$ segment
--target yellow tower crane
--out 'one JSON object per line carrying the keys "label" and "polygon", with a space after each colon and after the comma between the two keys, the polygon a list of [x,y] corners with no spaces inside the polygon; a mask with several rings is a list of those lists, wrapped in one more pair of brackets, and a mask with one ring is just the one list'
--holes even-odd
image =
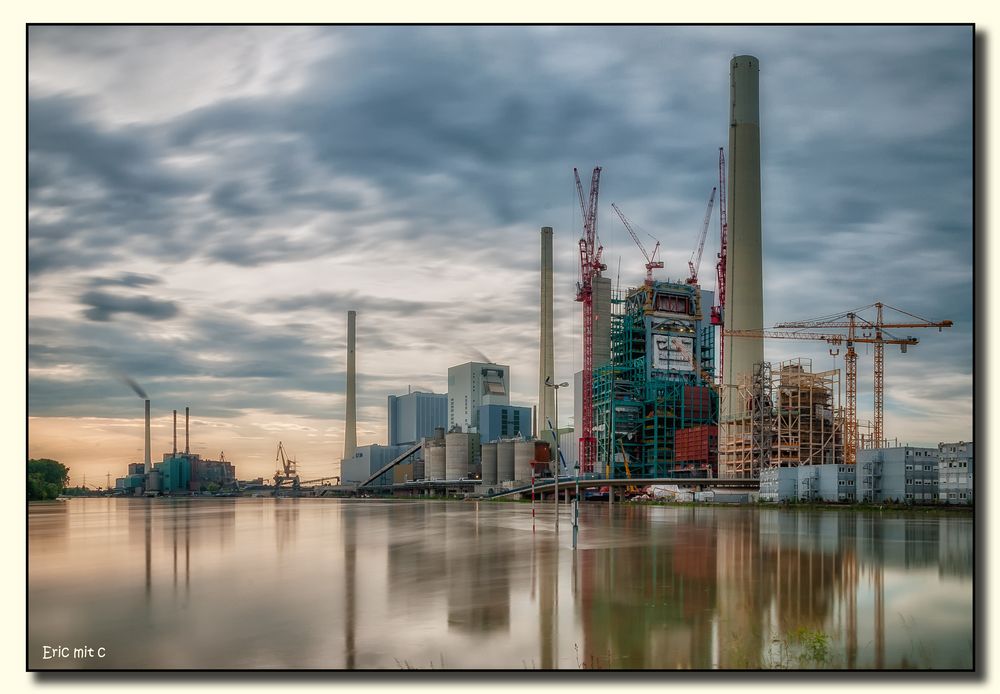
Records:
{"label": "yellow tower crane", "polygon": [[882,335],[875,337],[857,334],[856,317],[851,313],[850,326],[848,335],[772,330],[725,330],[724,335],[734,337],[770,338],[812,340],[824,341],[832,345],[840,345],[846,343],[847,350],[845,355],[846,373],[846,402],[844,422],[844,450],[845,464],[852,465],[856,462],[857,438],[858,430],[856,408],[857,378],[855,343],[896,344],[905,352],[907,346],[918,344],[918,340],[912,337],[902,338],[886,337]]}

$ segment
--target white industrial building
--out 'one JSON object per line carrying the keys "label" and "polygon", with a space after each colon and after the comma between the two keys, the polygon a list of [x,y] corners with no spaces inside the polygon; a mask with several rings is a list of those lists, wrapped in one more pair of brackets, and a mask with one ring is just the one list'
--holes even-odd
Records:
{"label": "white industrial building", "polygon": [[509,405],[509,366],[489,363],[470,362],[448,368],[448,429],[452,430],[456,426],[465,432],[478,430],[479,406],[492,404]]}
{"label": "white industrial building", "polygon": [[940,502],[950,504],[972,504],[974,496],[973,471],[974,446],[972,442],[959,441],[954,443],[940,443],[938,449],[938,459],[939,479],[938,490]]}

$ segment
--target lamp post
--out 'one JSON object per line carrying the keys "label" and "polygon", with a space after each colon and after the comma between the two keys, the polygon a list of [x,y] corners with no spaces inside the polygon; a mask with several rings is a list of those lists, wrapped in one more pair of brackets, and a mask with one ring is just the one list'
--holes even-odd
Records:
{"label": "lamp post", "polygon": [[545,386],[555,389],[554,397],[555,421],[552,429],[555,442],[554,479],[555,515],[555,526],[558,532],[559,518],[559,476],[560,470],[559,447],[558,418],[558,401],[559,389],[568,386],[568,382],[563,382],[559,384],[552,383],[551,377],[546,377]]}

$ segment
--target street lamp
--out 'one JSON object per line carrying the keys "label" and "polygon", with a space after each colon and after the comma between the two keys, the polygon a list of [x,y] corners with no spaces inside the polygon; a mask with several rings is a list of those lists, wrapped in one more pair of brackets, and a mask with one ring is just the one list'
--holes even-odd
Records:
{"label": "street lamp", "polygon": [[554,485],[555,507],[555,525],[557,530],[559,523],[559,477],[560,469],[559,446],[558,417],[558,399],[559,389],[568,386],[568,382],[563,382],[559,384],[552,384],[552,377],[547,377],[545,383],[546,386],[554,389],[555,420],[553,432],[555,443],[555,460]]}

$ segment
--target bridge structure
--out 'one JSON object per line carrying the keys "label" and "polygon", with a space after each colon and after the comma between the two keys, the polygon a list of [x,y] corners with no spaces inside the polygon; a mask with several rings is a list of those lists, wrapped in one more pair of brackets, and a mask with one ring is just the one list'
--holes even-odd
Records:
{"label": "bridge structure", "polygon": [[[701,478],[679,477],[637,478],[582,477],[578,479],[571,476],[559,476],[559,490],[574,495],[577,487],[582,491],[606,487],[611,488],[636,486],[643,487],[654,485],[673,485],[693,491],[703,491],[707,489],[723,489],[735,491],[759,491],[759,480],[743,478]],[[533,492],[537,495],[554,493],[556,484],[553,478],[542,478],[535,481],[534,485],[529,484],[510,489],[493,487],[494,491],[484,496],[493,499],[529,494]]]}

